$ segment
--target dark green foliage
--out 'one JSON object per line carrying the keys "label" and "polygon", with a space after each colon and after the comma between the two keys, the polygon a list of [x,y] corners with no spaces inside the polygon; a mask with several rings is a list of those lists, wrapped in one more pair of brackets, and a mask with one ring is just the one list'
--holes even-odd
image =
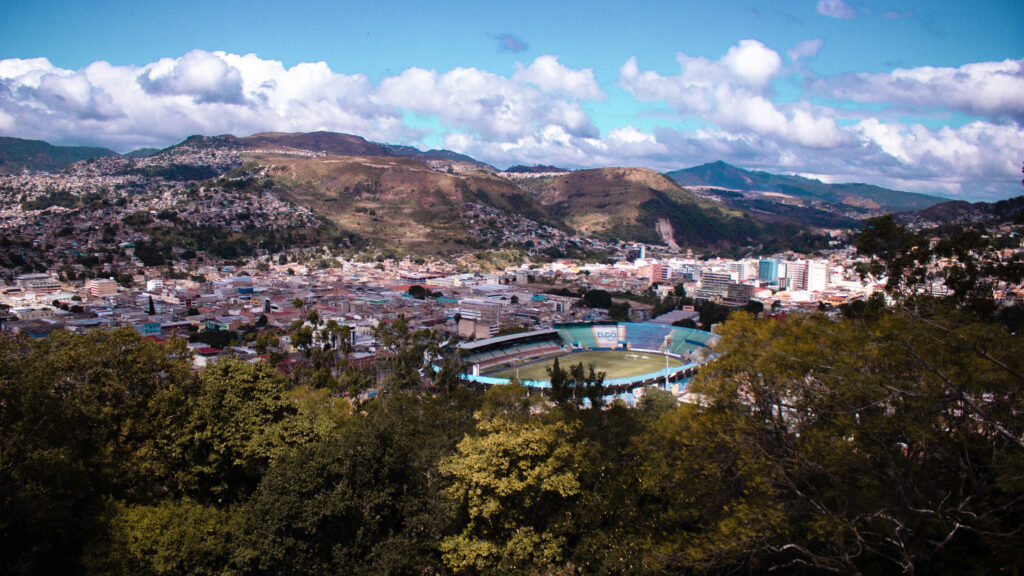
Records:
{"label": "dark green foliage", "polygon": [[218,174],[217,170],[209,166],[202,165],[180,164],[172,164],[167,166],[150,166],[131,169],[128,173],[142,175],[151,178],[160,178],[170,181],[201,181],[216,177]]}
{"label": "dark green foliage", "polygon": [[[425,457],[438,448],[450,450],[451,439],[429,439],[420,428],[440,405],[416,407],[412,398],[395,398],[382,405],[370,406],[369,414],[343,429],[339,435],[299,448],[267,474],[248,506],[246,548],[251,568],[258,573],[323,574],[420,574],[429,569],[441,570],[436,542],[447,518],[437,492],[436,461]],[[456,425],[451,432],[465,428]]]}
{"label": "dark green foliage", "polygon": [[[638,407],[602,406],[603,375],[581,364],[553,367],[548,399],[515,385],[493,387],[482,394],[460,385],[461,364],[453,354],[439,361],[437,335],[410,330],[403,318],[381,327],[387,347],[386,386],[375,400],[348,401],[333,390],[357,392],[375,384],[373,374],[335,367],[336,388],[293,387],[272,366],[224,359],[194,374],[183,341],[159,345],[128,329],[80,336],[57,331],[47,340],[0,337],[0,545],[3,574],[730,574],[743,573],[982,574],[1019,572],[1024,495],[1023,343],[991,322],[935,300],[893,311],[879,298],[848,309],[849,319],[832,320],[820,314],[761,321],[739,311],[721,326],[717,360],[705,366],[692,385],[702,404],[680,404],[666,390],[647,390]],[[319,333],[317,350],[343,352],[343,335],[311,315]],[[266,333],[257,345],[270,349],[275,335]],[[415,389],[433,379],[436,389]]]}
{"label": "dark green foliage", "polygon": [[80,198],[65,190],[59,190],[57,191],[51,191],[44,195],[32,200],[23,201],[21,205],[23,210],[43,210],[47,208],[55,206],[65,208],[73,208],[79,206]]}
{"label": "dark green foliage", "polygon": [[568,370],[561,368],[557,357],[547,371],[551,386],[548,396],[556,405],[565,407],[570,406],[577,407],[582,406],[585,400],[589,401],[591,407],[600,408],[603,404],[604,388],[603,384],[605,373],[596,371],[592,364],[586,369],[581,362],[575,365],[570,365]]}
{"label": "dark green foliage", "polygon": [[206,368],[201,375],[202,391],[193,401],[190,413],[174,449],[188,465],[175,476],[178,492],[206,504],[235,502],[254,491],[269,466],[288,452],[290,447],[303,444],[313,437],[313,431],[307,423],[295,417],[297,410],[295,404],[286,394],[285,381],[272,367],[264,363],[252,364],[233,359],[221,359]]}
{"label": "dark green foliage", "polygon": [[189,335],[189,342],[201,342],[207,344],[212,347],[222,349],[226,348],[237,342],[237,335],[234,331],[224,330],[210,330],[204,329]]}
{"label": "dark green foliage", "polygon": [[0,545],[4,558],[2,572],[10,574],[80,573],[82,554],[90,539],[103,534],[103,514],[106,496],[135,499],[164,484],[171,476],[169,443],[183,424],[181,409],[196,389],[182,341],[164,346],[151,342],[130,329],[79,336],[57,331],[44,341],[31,341],[6,335],[0,338],[0,495]]}
{"label": "dark green foliage", "polygon": [[629,302],[620,302],[618,303],[614,303],[608,307],[608,314],[610,319],[625,322],[630,320],[630,306]]}
{"label": "dark green foliage", "polygon": [[875,201],[884,209],[897,211],[918,210],[934,205],[944,200],[938,197],[892,190],[864,184],[826,184],[819,181],[796,176],[777,175],[759,171],[747,171],[720,161],[687,169],[670,172],[665,174],[683,186],[714,186],[735,190],[750,190],[779,192],[806,199],[840,203],[849,198]]}
{"label": "dark green foliage", "polygon": [[17,173],[23,168],[35,171],[58,171],[64,168],[70,163],[99,157],[116,156],[116,152],[103,148],[72,146],[54,146],[43,141],[6,137],[0,137],[0,173]]}
{"label": "dark green foliage", "polygon": [[582,303],[589,308],[599,308],[608,309],[613,304],[611,295],[607,291],[599,289],[594,289],[586,292],[582,297]]}

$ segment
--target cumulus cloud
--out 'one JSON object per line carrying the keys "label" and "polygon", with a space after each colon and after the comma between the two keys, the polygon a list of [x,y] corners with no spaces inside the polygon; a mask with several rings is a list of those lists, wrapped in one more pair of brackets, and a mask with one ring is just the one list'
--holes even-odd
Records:
{"label": "cumulus cloud", "polygon": [[[717,160],[768,171],[818,175],[836,182],[862,181],[902,189],[981,198],[1019,193],[1019,166],[1024,154],[1024,60],[974,63],[955,68],[915,68],[883,74],[853,74],[807,80],[797,100],[780,101],[771,86],[803,73],[800,60],[814,56],[823,44],[817,39],[804,42],[786,52],[796,65],[785,68],[778,52],[755,39],[739,42],[718,59],[677,53],[678,73],[668,74],[642,69],[634,57],[621,66],[617,84],[637,102],[652,103],[664,114],[653,129],[644,114],[600,130],[587,109],[608,97],[591,69],[571,69],[549,54],[521,64],[505,75],[470,67],[441,71],[412,67],[374,83],[367,75],[335,73],[325,62],[303,62],[290,67],[252,54],[196,51],[140,66],[118,66],[99,61],[77,70],[61,69],[44,58],[0,60],[0,134],[45,140],[58,144],[94,144],[125,151],[140,146],[166,146],[193,134],[328,130],[353,133],[373,140],[415,145],[423,137],[494,164],[554,164],[572,167],[631,165],[671,170]],[[982,119],[960,126],[935,128],[878,114],[876,103],[891,104],[903,113],[916,108],[935,118],[961,111]],[[411,115],[429,119],[435,129],[405,122]],[[842,101],[842,107],[811,103],[812,96]]]}
{"label": "cumulus cloud", "polygon": [[590,70],[572,70],[559,64],[554,56],[539,57],[527,68],[520,68],[511,78],[473,68],[457,68],[444,73],[412,67],[397,75],[383,79],[375,94],[375,100],[382,103],[437,117],[443,124],[462,130],[469,130],[485,140],[515,139],[548,126],[556,126],[574,136],[593,137],[598,131],[578,100],[603,97],[603,93],[597,85]]}
{"label": "cumulus cloud", "polygon": [[758,87],[762,87],[768,84],[778,73],[781,68],[781,59],[776,52],[757,40],[747,39],[741,41],[738,45],[731,47],[720,62],[731,71],[737,79],[744,83]]}
{"label": "cumulus cloud", "polygon": [[512,80],[526,84],[532,84],[547,92],[554,92],[563,94],[571,98],[601,100],[605,99],[605,94],[596,81],[592,69],[574,70],[560,64],[556,56],[545,55],[537,58],[527,67],[521,67],[512,75]]}
{"label": "cumulus cloud", "polygon": [[817,4],[817,12],[822,15],[842,19],[852,19],[856,17],[856,11],[843,0],[819,0]]}
{"label": "cumulus cloud", "polygon": [[450,129],[471,131],[486,139],[509,139],[554,125],[574,136],[596,136],[597,129],[579,102],[606,97],[589,69],[575,70],[560,64],[555,56],[541,56],[508,77],[472,68],[458,68],[444,73],[414,68],[386,78],[376,87],[365,74],[338,74],[323,62],[306,62],[287,68],[280,62],[249,55],[194,50],[178,58],[166,58],[140,67],[116,66],[100,61],[80,70],[57,69],[46,58],[0,60],[0,127],[8,134],[16,126],[20,136],[41,138],[60,143],[96,143],[123,149],[146,145],[167,145],[190,134],[249,133],[266,130],[289,131],[329,130],[355,133],[374,140],[403,141],[422,136],[422,130],[404,125],[403,116],[408,111],[435,116]]}
{"label": "cumulus cloud", "polygon": [[152,95],[183,95],[193,97],[197,103],[208,103],[219,102],[233,104],[244,104],[244,98],[242,92],[242,76],[240,71],[226,62],[222,55],[214,54],[194,49],[178,59],[165,58],[147,67],[137,77],[137,81],[144,91]]}
{"label": "cumulus cloud", "polygon": [[334,74],[324,63],[304,63],[286,69],[280,62],[217,52],[192,51],[177,59],[164,59],[141,67],[116,66],[100,61],[79,70],[57,69],[44,59],[0,61],[0,110],[14,119],[20,136],[39,138],[58,143],[84,143],[101,144],[123,150],[139,146],[164,146],[191,134],[250,133],[265,130],[332,130],[352,132],[379,139],[402,136],[401,111],[371,101],[372,84],[365,75]]}
{"label": "cumulus cloud", "polygon": [[786,142],[809,147],[833,147],[843,142],[847,137],[824,111],[805,103],[777,106],[772,100],[771,82],[783,71],[779,54],[757,40],[744,40],[732,48],[718,61],[678,54],[680,73],[674,76],[663,76],[653,71],[641,71],[634,57],[620,68],[618,84],[640,101],[663,101],[683,114],[700,116],[730,131],[749,130],[761,135],[773,136]]}
{"label": "cumulus cloud", "polygon": [[816,80],[810,87],[814,93],[835,99],[848,99],[856,102],[889,103],[929,108],[939,107],[996,118],[1009,117],[1024,123],[1024,60],[1008,60],[1000,62],[987,62],[967,64],[958,68],[923,67],[910,69],[897,69],[887,74],[851,74]]}

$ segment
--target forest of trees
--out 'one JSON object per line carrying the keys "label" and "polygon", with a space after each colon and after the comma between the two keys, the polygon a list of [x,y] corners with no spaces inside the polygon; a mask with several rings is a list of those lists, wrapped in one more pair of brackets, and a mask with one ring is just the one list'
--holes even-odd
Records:
{"label": "forest of trees", "polygon": [[[423,365],[438,362],[441,339],[431,331],[411,331],[402,319],[377,335],[389,354],[381,394],[364,402],[344,393],[358,374],[333,378],[326,361],[313,363],[325,376],[288,380],[269,364],[224,359],[194,373],[185,341],[156,343],[127,328],[79,335],[58,331],[45,340],[0,335],[0,574],[411,574],[997,574],[1020,574],[1024,564],[1024,347],[1013,315],[991,305],[992,277],[1017,277],[1020,263],[980,260],[992,243],[967,232],[932,246],[886,220],[877,220],[861,239],[860,249],[874,258],[864,272],[888,274],[890,305],[877,297],[830,316],[823,311],[764,320],[738,310],[721,324],[716,360],[704,366],[689,388],[697,402],[678,405],[670,393],[651,388],[636,407],[600,403],[602,375],[580,365],[552,370],[555,392],[547,399],[514,384],[482,390],[462,386],[458,357],[445,355],[430,387],[421,386]],[[928,250],[950,255],[951,295],[938,299],[918,291]],[[343,346],[345,339],[315,321],[317,341]]]}
{"label": "forest of trees", "polygon": [[667,392],[652,390],[637,407],[582,408],[584,393],[566,394],[555,404],[513,385],[478,391],[451,384],[430,391],[416,386],[416,371],[394,370],[388,394],[357,404],[325,388],[293,387],[270,366],[224,359],[194,374],[183,342],[155,343],[127,330],[76,335],[56,331],[48,340],[0,337],[0,572],[8,574],[698,574],[765,573],[967,574],[1016,573],[1023,567],[1024,451],[1021,386],[1024,375],[1024,345],[1001,327],[953,309],[872,309],[836,321],[820,313],[767,322],[738,311],[723,326],[719,360],[707,366],[691,387],[703,401],[679,406]]}

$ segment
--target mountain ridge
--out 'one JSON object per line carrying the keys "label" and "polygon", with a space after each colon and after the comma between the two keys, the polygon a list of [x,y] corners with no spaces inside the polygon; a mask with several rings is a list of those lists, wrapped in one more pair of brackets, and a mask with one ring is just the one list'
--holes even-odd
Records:
{"label": "mountain ridge", "polygon": [[60,171],[73,162],[100,157],[114,156],[119,155],[115,151],[99,147],[75,146],[56,146],[44,141],[0,136],[0,174],[18,173],[24,169],[42,171]]}
{"label": "mountain ridge", "polygon": [[548,249],[558,243],[557,255],[569,242],[581,247],[590,239],[608,243],[630,241],[720,251],[751,247],[761,250],[814,249],[827,245],[824,229],[856,229],[861,221],[881,209],[865,205],[873,196],[855,196],[864,186],[874,195],[896,194],[896,204],[938,200],[931,197],[861,185],[836,186],[806,179],[743,170],[722,161],[664,174],[647,168],[607,167],[569,171],[545,164],[500,171],[469,156],[445,150],[421,151],[412,147],[371,142],[357,135],[323,132],[301,133],[262,132],[243,137],[226,134],[211,136],[195,135],[143,159],[125,155],[105,162],[114,173],[143,175],[169,182],[209,180],[206,186],[238,186],[239,176],[227,172],[241,169],[253,190],[268,190],[332,223],[337,229],[382,246],[392,246],[411,253],[436,253],[462,249]]}
{"label": "mountain ridge", "polygon": [[821,181],[798,176],[773,174],[767,172],[746,170],[722,161],[718,161],[689,168],[666,172],[668,176],[683,186],[704,186],[744,192],[766,192],[791,196],[804,200],[825,202],[870,210],[907,211],[920,210],[950,199],[924,194],[894,190],[863,183],[828,184]]}

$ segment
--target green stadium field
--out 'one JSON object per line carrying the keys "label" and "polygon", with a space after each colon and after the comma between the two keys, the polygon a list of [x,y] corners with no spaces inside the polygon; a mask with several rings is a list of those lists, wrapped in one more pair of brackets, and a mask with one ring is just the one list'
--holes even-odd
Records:
{"label": "green stadium field", "polygon": [[[605,379],[634,377],[659,371],[666,367],[666,357],[648,352],[614,351],[607,350],[603,351],[585,351],[565,354],[558,357],[560,365],[565,368],[582,362],[585,367],[594,364],[596,371],[605,372]],[[518,365],[518,379],[523,380],[531,380],[548,381],[547,368],[553,364],[555,358],[549,358],[529,364]],[[502,367],[486,374],[490,377],[511,379],[516,376],[516,369]],[[679,360],[671,357],[667,359],[669,368],[684,365]]]}

